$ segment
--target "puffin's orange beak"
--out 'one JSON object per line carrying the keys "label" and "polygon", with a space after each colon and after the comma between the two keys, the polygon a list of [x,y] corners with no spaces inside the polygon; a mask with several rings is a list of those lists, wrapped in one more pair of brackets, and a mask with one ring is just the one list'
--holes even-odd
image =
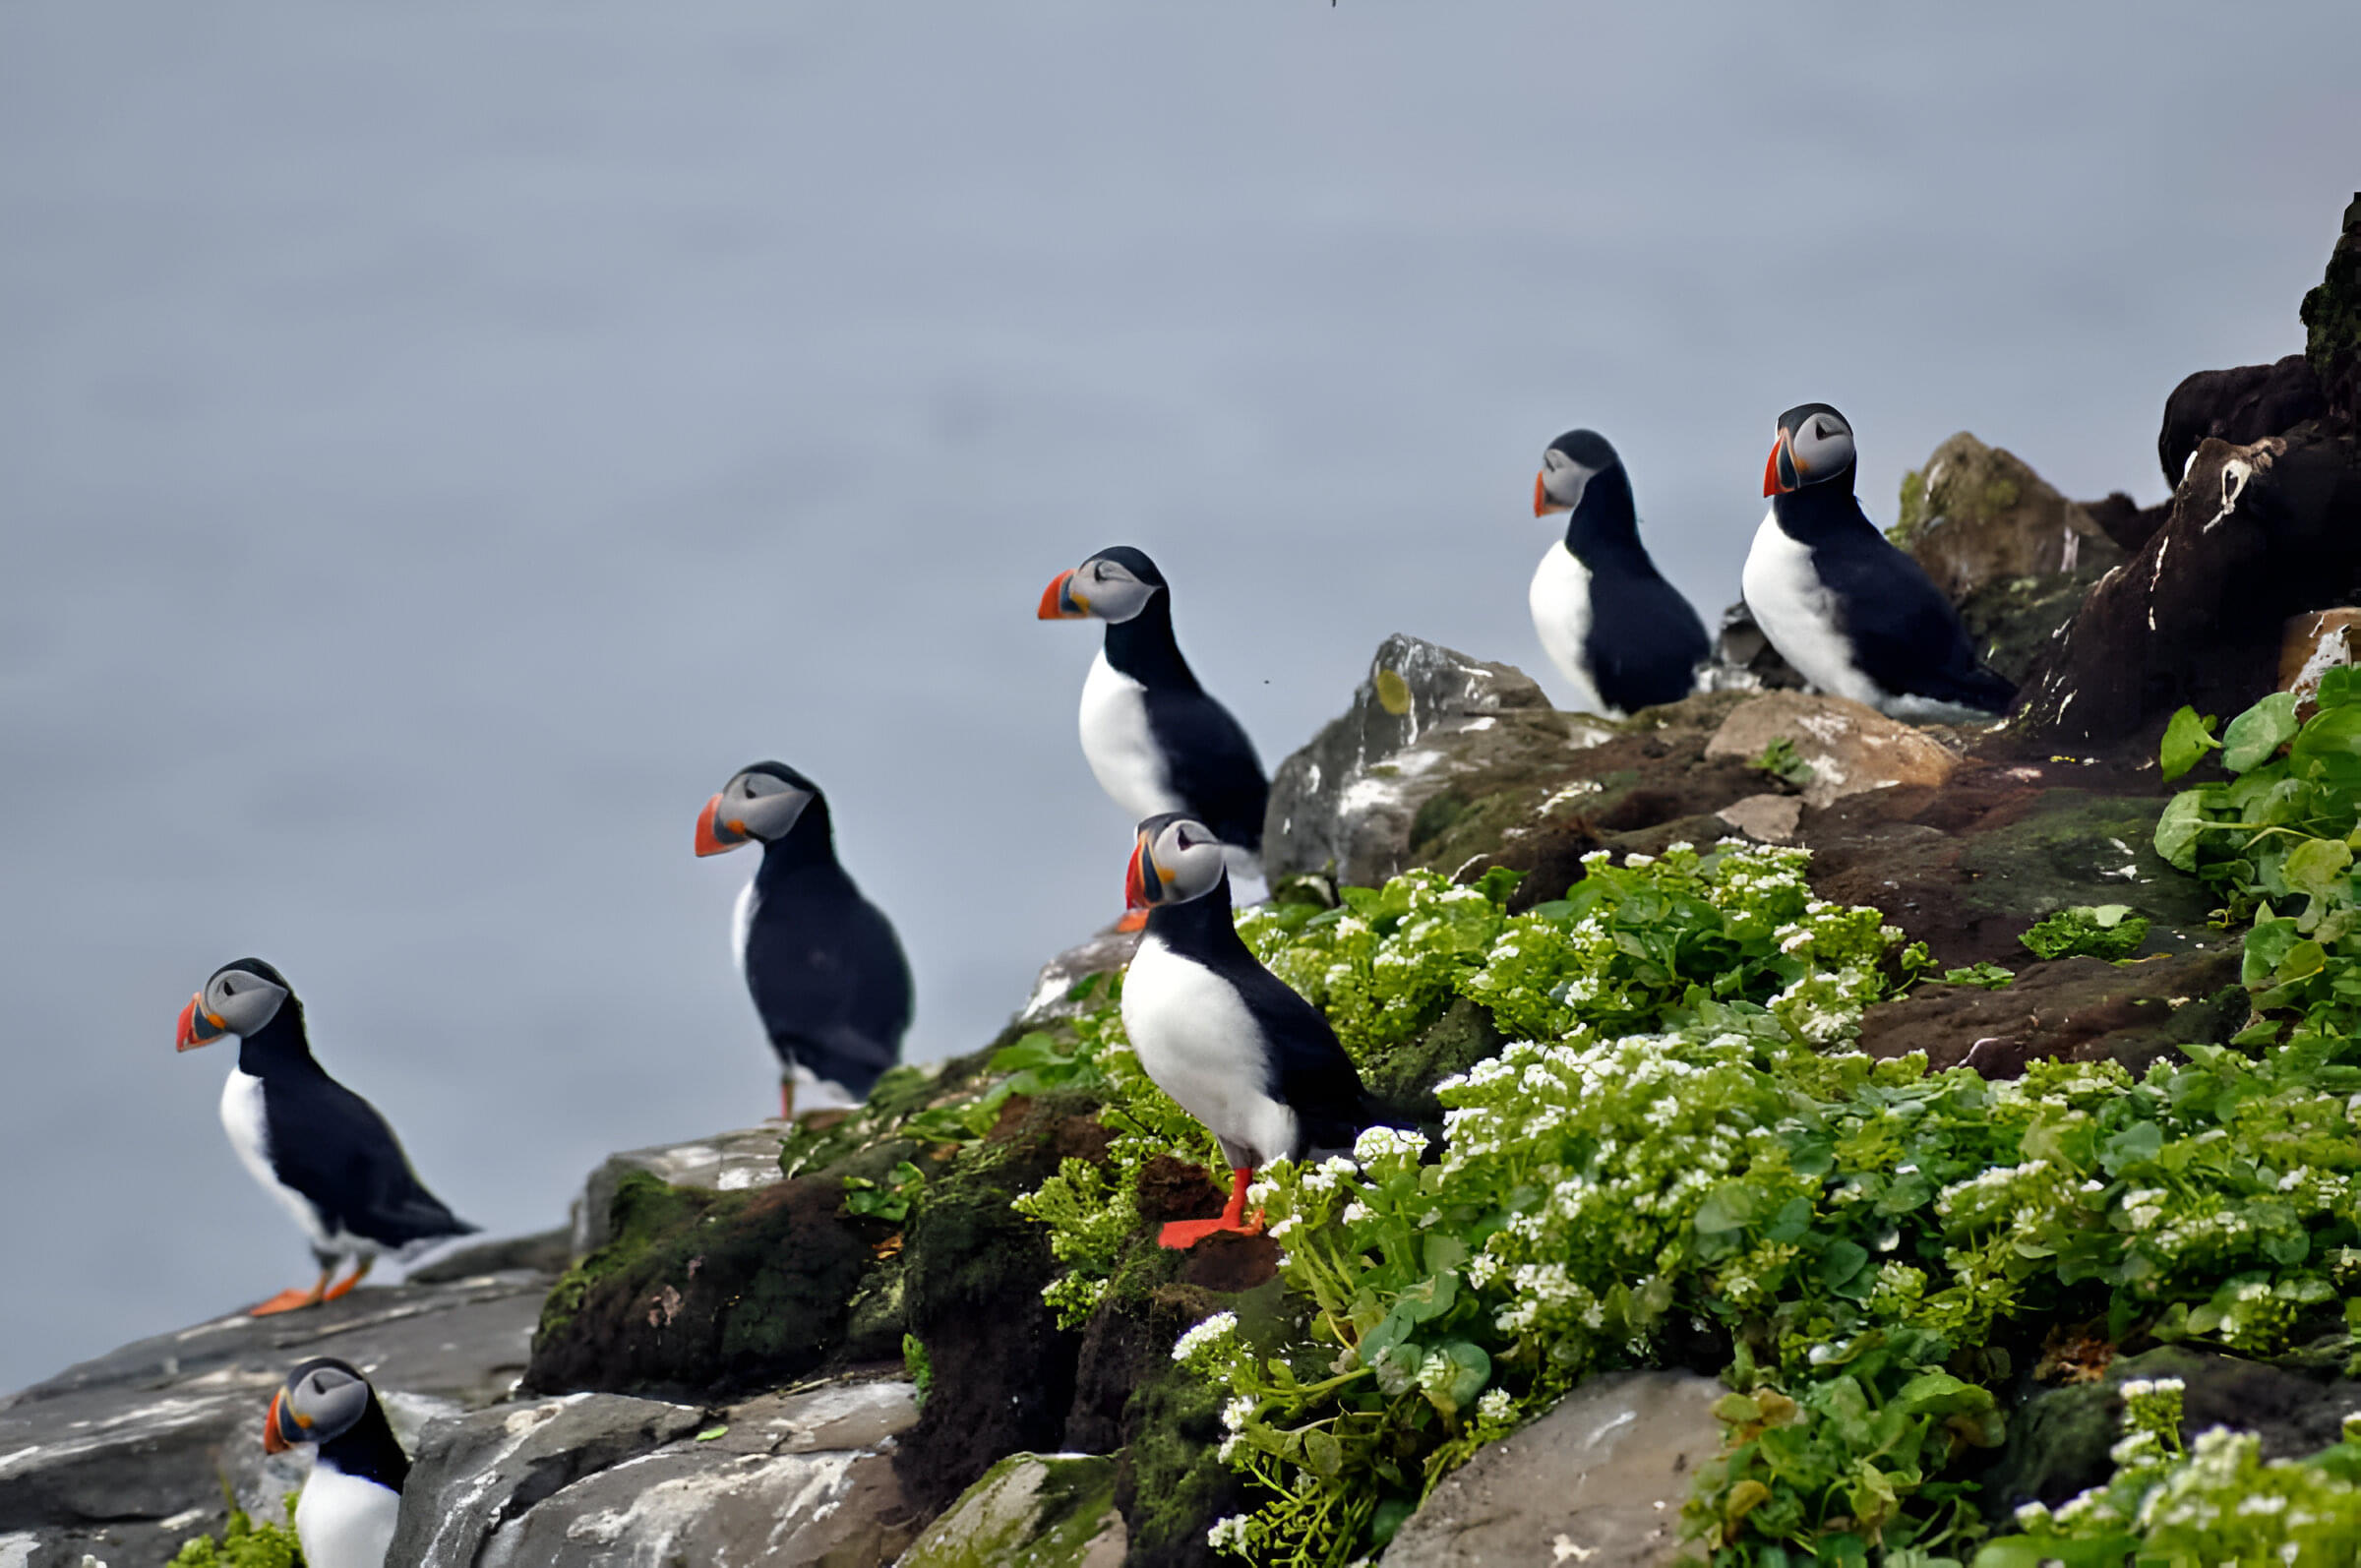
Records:
{"label": "puffin's orange beak", "polygon": [[[1783,428],[1766,461],[1763,495],[1767,498],[1795,490],[1798,486],[1788,449],[1789,433]],[[1783,464],[1783,456],[1787,458]]]}
{"label": "puffin's orange beak", "polygon": [[1551,510],[1545,488],[1545,473],[1537,473],[1534,490],[1534,516],[1539,517],[1547,515]]}
{"label": "puffin's orange beak", "polygon": [[1146,842],[1144,837],[1137,840],[1127,865],[1124,885],[1127,910],[1147,909],[1153,901],[1145,877],[1145,860]]}
{"label": "puffin's orange beak", "polygon": [[1073,607],[1065,591],[1074,572],[1070,570],[1059,573],[1045,588],[1037,612],[1037,620],[1078,619],[1087,618],[1087,612]]}
{"label": "puffin's orange beak", "polygon": [[264,1450],[268,1454],[275,1454],[287,1451],[291,1445],[281,1436],[279,1422],[281,1402],[284,1394],[283,1388],[273,1394],[269,1410],[263,1441]]}
{"label": "puffin's orange beak", "polygon": [[227,1032],[227,1022],[202,1008],[202,994],[193,994],[176,1020],[175,1044],[177,1053],[200,1048]]}
{"label": "puffin's orange beak", "polygon": [[700,858],[726,852],[747,842],[742,823],[722,822],[717,816],[723,798],[717,793],[707,802],[698,814],[695,837],[695,854]]}

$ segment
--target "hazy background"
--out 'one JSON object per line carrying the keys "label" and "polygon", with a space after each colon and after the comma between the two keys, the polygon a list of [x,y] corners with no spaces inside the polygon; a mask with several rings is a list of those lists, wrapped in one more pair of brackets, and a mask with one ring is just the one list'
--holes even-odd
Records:
{"label": "hazy background", "polygon": [[310,1277],[296,1234],[232,1160],[213,1110],[233,1047],[174,1057],[172,1015],[212,968],[247,952],[277,962],[306,998],[322,1058],[391,1115],[429,1184],[494,1233],[545,1228],[605,1152],[750,1122],[773,1105],[773,1065],[727,954],[728,907],[753,859],[693,860],[694,813],[740,763],[780,755],[829,788],[846,862],[899,924],[920,979],[914,1058],[977,1046],[1025,995],[1037,962],[1116,914],[1127,827],[1080,761],[1073,711],[1097,632],[1032,619],[1043,582],[1104,543],[1144,545],[1172,576],[1183,646],[1274,763],[1342,706],[1376,641],[1399,629],[1537,669],[1523,587],[1552,530],[1529,516],[1530,479],[1548,437],[1594,423],[1627,457],[1658,558],[1711,620],[1733,595],[1777,412],[1825,397],[1854,420],[1871,513],[1890,519],[1897,477],[1959,427],[2013,449],[2072,495],[2162,495],[2152,443],[2163,394],[2187,371],[2288,353],[2361,167],[2350,0],[2229,15],[2216,7],[1679,8],[1253,0],[1193,4],[288,6],[9,2],[0,12],[0,1389]]}

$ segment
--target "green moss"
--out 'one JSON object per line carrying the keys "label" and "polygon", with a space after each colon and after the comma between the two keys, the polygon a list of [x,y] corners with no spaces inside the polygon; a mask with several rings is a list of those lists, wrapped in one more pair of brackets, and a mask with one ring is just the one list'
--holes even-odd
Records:
{"label": "green moss", "polygon": [[1473,810],[1472,805],[1453,792],[1447,790],[1430,797],[1422,804],[1414,817],[1409,834],[1408,847],[1415,856],[1424,844],[1446,832]]}
{"label": "green moss", "polygon": [[2298,315],[2307,330],[2306,361],[2325,386],[2333,382],[2339,358],[2361,355],[2361,195],[2357,195],[2344,212],[2342,235],[2332,254],[2322,282],[2306,293]]}
{"label": "green moss", "polygon": [[288,1522],[284,1526],[267,1521],[257,1525],[232,1500],[221,1537],[194,1537],[183,1543],[167,1568],[301,1568],[303,1561],[292,1520],[299,1492],[288,1492],[281,1502]]}
{"label": "green moss", "polygon": [[710,1205],[710,1195],[671,1186],[646,1172],[635,1171],[622,1176],[610,1208],[612,1240],[572,1267],[560,1278],[544,1301],[535,1337],[536,1344],[562,1337],[593,1288],[608,1277],[624,1272],[643,1261],[665,1236],[700,1218]]}
{"label": "green moss", "polygon": [[1362,1064],[1364,1082],[1381,1101],[1424,1118],[1440,1119],[1441,1108],[1431,1095],[1432,1085],[1496,1054],[1505,1040],[1487,1009],[1467,998],[1458,997],[1420,1035],[1399,1045],[1378,1048]]}
{"label": "green moss", "polygon": [[1899,547],[1907,550],[1913,546],[1922,530],[1925,518],[1927,494],[1922,471],[1907,470],[1901,481],[1897,520],[1887,531],[1887,537]]}
{"label": "green moss", "polygon": [[1116,1461],[1101,1456],[1016,1454],[999,1461],[898,1559],[902,1568],[997,1568],[1021,1562],[1028,1568],[1080,1568],[1113,1522]]}

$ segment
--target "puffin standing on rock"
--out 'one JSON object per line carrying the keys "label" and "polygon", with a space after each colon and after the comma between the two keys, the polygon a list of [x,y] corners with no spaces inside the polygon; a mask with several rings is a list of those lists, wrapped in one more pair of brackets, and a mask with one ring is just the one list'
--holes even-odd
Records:
{"label": "puffin standing on rock", "polygon": [[1180,1249],[1216,1233],[1257,1234],[1262,1223],[1244,1216],[1246,1190],[1256,1167],[1320,1148],[1350,1148],[1366,1126],[1394,1121],[1371,1099],[1324,1015],[1255,959],[1235,928],[1223,844],[1207,824],[1183,814],[1161,814],[1140,823],[1126,876],[1126,902],[1147,912],[1143,936],[1124,981],[1120,1009],[1126,1034],[1149,1078],[1214,1134],[1232,1168],[1233,1185],[1224,1213],[1214,1220],[1169,1222],[1160,1233],[1161,1245]]}
{"label": "puffin standing on rock", "polygon": [[699,857],[721,854],[752,841],[762,844],[761,860],[735,906],[733,942],[739,965],[781,1066],[781,1117],[793,1118],[800,1092],[805,1111],[857,1107],[880,1075],[897,1061],[912,1013],[912,982],[908,964],[889,919],[866,899],[836,859],[828,804],[818,785],[784,762],[760,761],[740,770],[703,808],[696,824],[695,849]]}
{"label": "puffin standing on rock", "polygon": [[[1220,841],[1237,874],[1257,877],[1268,783],[1255,751],[1237,719],[1201,687],[1175,641],[1168,583],[1153,562],[1138,549],[1119,545],[1099,552],[1052,580],[1040,598],[1039,620],[1095,619],[1106,623],[1105,640],[1084,684],[1079,714],[1081,749],[1103,790],[1134,819],[1185,812]],[[1126,915],[1121,929],[1137,930],[1135,912]]]}
{"label": "puffin standing on rock", "polygon": [[382,1568],[395,1531],[402,1490],[410,1466],[369,1382],[356,1368],[332,1357],[307,1360],[293,1369],[272,1399],[264,1432],[264,1451],[276,1455],[302,1443],[315,1446],[313,1464],[295,1509],[294,1524],[307,1568]]}
{"label": "puffin standing on rock", "polygon": [[1600,434],[1583,428],[1559,436],[1546,450],[1535,485],[1534,515],[1568,513],[1565,536],[1546,551],[1531,580],[1529,602],[1537,635],[1553,663],[1575,688],[1579,709],[1610,717],[1680,699],[1691,692],[1697,668],[1710,657],[1711,646],[1701,620],[1686,599],[1659,573],[1640,538],[1631,483],[1612,446]]}
{"label": "puffin standing on rock", "polygon": [[1886,539],[1867,518],[1854,494],[1856,457],[1853,431],[1841,413],[1824,402],[1793,407],[1780,417],[1778,438],[1766,463],[1763,493],[1773,504],[1757,532],[1743,570],[1742,596],[1760,629],[1783,658],[1815,687],[1904,719],[1955,720],[2006,711],[2015,694],[2014,685],[1979,661],[1955,609],[1912,558]]}
{"label": "puffin standing on rock", "polygon": [[[458,1219],[417,1179],[389,1122],[368,1102],[331,1077],[310,1053],[302,1005],[279,971],[258,959],[246,958],[218,969],[182,1009],[176,1025],[176,1049],[184,1053],[234,1033],[242,1044],[220,1099],[220,1116],[233,1148],[254,1178],[293,1215],[308,1236],[322,1273],[311,1288],[290,1288],[248,1310],[256,1316],[321,1304],[348,1294],[367,1275],[381,1249],[407,1256],[479,1228]],[[340,1259],[355,1263],[349,1278],[330,1284]]]}

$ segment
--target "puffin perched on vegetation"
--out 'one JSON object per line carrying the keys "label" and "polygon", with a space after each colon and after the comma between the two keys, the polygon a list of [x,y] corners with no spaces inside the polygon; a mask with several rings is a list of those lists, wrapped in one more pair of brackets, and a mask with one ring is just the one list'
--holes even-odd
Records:
{"label": "puffin perched on vegetation", "polygon": [[295,1366],[272,1399],[263,1437],[267,1453],[281,1453],[298,1444],[315,1445],[314,1461],[295,1509],[294,1523],[307,1568],[382,1568],[395,1531],[402,1488],[410,1466],[368,1380],[349,1363],[331,1357],[318,1357]]}
{"label": "puffin perched on vegetation", "polygon": [[[312,1287],[289,1289],[249,1309],[254,1316],[281,1312],[338,1298],[360,1284],[382,1249],[406,1255],[478,1229],[458,1218],[417,1179],[389,1122],[368,1102],[331,1077],[310,1053],[302,1005],[279,971],[260,960],[247,957],[218,969],[182,1009],[176,1025],[176,1048],[183,1053],[234,1033],[242,1044],[220,1099],[220,1117],[233,1148],[254,1178],[292,1214],[308,1237],[322,1273]],[[331,1286],[337,1263],[348,1258],[356,1264],[350,1276]]]}
{"label": "puffin perched on vegetation", "polygon": [[1678,700],[1692,691],[1696,669],[1711,656],[1705,626],[1683,595],[1662,576],[1642,543],[1630,480],[1613,447],[1600,434],[1583,428],[1560,436],[1546,448],[1535,485],[1535,516],[1568,513],[1565,535],[1545,552],[1530,583],[1529,604],[1538,637],[1551,660],[1575,689],[1580,709],[1616,718],[1639,708]]}
{"label": "puffin perched on vegetation", "polygon": [[1784,659],[1815,687],[1906,719],[1951,719],[2005,712],[2016,694],[2012,683],[1981,664],[1954,607],[1911,557],[1887,540],[1865,515],[1854,494],[1856,455],[1852,428],[1833,406],[1814,401],[1784,412],[1765,470],[1763,492],[1773,505],[1759,527],[1743,570],[1742,596],[1760,629]]}
{"label": "puffin perched on vegetation", "polygon": [[1233,1171],[1233,1186],[1224,1214],[1213,1220],[1172,1222],[1161,1232],[1160,1244],[1180,1249],[1217,1232],[1255,1234],[1261,1221],[1244,1216],[1245,1191],[1255,1169],[1277,1158],[1298,1158],[1310,1149],[1351,1147],[1364,1127],[1392,1120],[1373,1103],[1323,1013],[1262,966],[1236,932],[1223,844],[1209,826],[1186,814],[1168,812],[1141,821],[1126,875],[1126,903],[1147,910],[1144,934],[1124,981],[1120,1009],[1127,1036],[1147,1075],[1216,1136]]}
{"label": "puffin perched on vegetation", "polygon": [[[1052,580],[1039,600],[1038,619],[1095,619],[1106,623],[1104,641],[1084,685],[1079,713],[1081,749],[1102,788],[1134,819],[1170,813],[1187,813],[1220,840],[1240,876],[1257,876],[1268,782],[1252,745],[1233,715],[1201,687],[1175,641],[1169,584],[1151,560],[1135,547],[1105,548]],[[1125,916],[1124,929],[1137,929],[1136,916]]]}
{"label": "puffin perched on vegetation", "polygon": [[696,827],[695,850],[699,857],[721,854],[751,841],[763,845],[761,859],[736,904],[732,939],[739,965],[781,1065],[781,1116],[794,1116],[800,1092],[805,1110],[858,1106],[880,1075],[897,1062],[913,1007],[910,969],[890,921],[866,899],[836,859],[827,798],[811,778],[778,761],[759,761],[736,773],[700,812]]}

